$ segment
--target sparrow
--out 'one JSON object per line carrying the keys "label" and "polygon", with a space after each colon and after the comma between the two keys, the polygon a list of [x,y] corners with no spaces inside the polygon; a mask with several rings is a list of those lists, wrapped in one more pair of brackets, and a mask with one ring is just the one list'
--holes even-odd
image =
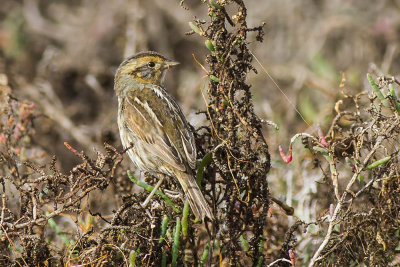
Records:
{"label": "sparrow", "polygon": [[118,98],[118,125],[122,144],[131,160],[139,170],[149,173],[159,179],[153,191],[141,206],[145,206],[166,177],[172,177],[178,179],[193,212],[196,217],[202,220],[206,217],[213,221],[214,216],[195,179],[196,159],[196,147],[193,133],[180,107],[173,98],[166,90],[163,84],[167,70],[179,63],[156,52],[148,51],[138,53],[124,60],[117,69],[114,82],[114,89]]}

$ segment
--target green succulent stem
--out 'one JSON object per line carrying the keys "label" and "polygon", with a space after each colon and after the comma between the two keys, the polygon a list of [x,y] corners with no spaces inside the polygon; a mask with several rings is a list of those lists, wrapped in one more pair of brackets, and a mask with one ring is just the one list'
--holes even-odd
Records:
{"label": "green succulent stem", "polygon": [[204,174],[204,170],[207,165],[211,162],[212,158],[212,151],[208,153],[203,157],[203,158],[200,163],[197,170],[197,175],[196,179],[197,183],[201,189],[201,184]]}
{"label": "green succulent stem", "polygon": [[389,84],[389,90],[392,96],[393,102],[395,107],[398,114],[400,114],[400,104],[398,103],[398,99],[396,95],[395,91],[392,84]]}
{"label": "green succulent stem", "polygon": [[242,249],[244,252],[248,252],[249,250],[249,244],[244,235],[243,233],[241,236],[240,234],[239,242],[240,240],[240,245]]}
{"label": "green succulent stem", "polygon": [[220,5],[214,1],[213,0],[209,0],[210,5],[214,7],[216,9],[221,9],[222,8],[221,5]]}
{"label": "green succulent stem", "polygon": [[206,40],[205,42],[205,46],[214,54],[215,54],[215,48],[213,42],[209,40]]}
{"label": "green succulent stem", "polygon": [[174,234],[172,250],[172,258],[171,267],[176,267],[177,265],[178,256],[180,245],[180,238],[181,224],[180,219],[178,216],[177,219],[176,226],[174,230]]}
{"label": "green succulent stem", "polygon": [[204,32],[192,22],[189,22],[189,25],[192,30],[196,33],[200,35]]}
{"label": "green succulent stem", "polygon": [[370,84],[372,89],[377,96],[378,98],[382,103],[385,107],[389,107],[389,104],[387,100],[384,96],[380,90],[378,86],[375,82],[372,76],[368,73],[367,76],[367,78]]}
{"label": "green succulent stem", "polygon": [[132,250],[129,255],[129,267],[135,267],[136,265],[136,251]]}
{"label": "green succulent stem", "polygon": [[211,75],[209,76],[211,80],[217,83],[219,83],[219,78],[215,77],[217,76]]}
{"label": "green succulent stem", "polygon": [[200,257],[200,262],[199,266],[203,266],[206,263],[209,253],[210,244],[208,243],[207,243],[202,254],[201,259]]}
{"label": "green succulent stem", "polygon": [[190,208],[189,207],[189,202],[187,199],[184,204],[183,212],[182,223],[182,233],[184,237],[186,237],[188,233],[188,220]]}
{"label": "green succulent stem", "polygon": [[371,170],[379,166],[388,162],[391,158],[392,157],[388,156],[386,157],[385,157],[372,163],[366,167],[364,168],[367,170]]}
{"label": "green succulent stem", "polygon": [[164,240],[167,229],[168,221],[168,216],[166,215],[164,215],[161,226],[161,231],[159,243],[162,243],[163,239]]}
{"label": "green succulent stem", "polygon": [[162,267],[166,267],[167,265],[167,260],[165,259],[167,259],[164,247],[162,247],[162,254],[161,265]]}
{"label": "green succulent stem", "polygon": [[258,250],[259,254],[261,254],[258,259],[257,266],[257,267],[261,267],[264,261],[263,252],[264,246],[264,242],[263,235],[260,235],[260,241],[258,246]]}

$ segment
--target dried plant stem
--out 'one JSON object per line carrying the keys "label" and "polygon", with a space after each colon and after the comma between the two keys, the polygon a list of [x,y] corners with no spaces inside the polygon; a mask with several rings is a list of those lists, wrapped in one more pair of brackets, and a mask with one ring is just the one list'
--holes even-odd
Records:
{"label": "dried plant stem", "polygon": [[1,214],[0,225],[2,226],[4,222],[4,219],[6,207],[6,196],[4,186],[3,184],[3,193],[1,199],[2,197],[2,203]]}
{"label": "dried plant stem", "polygon": [[291,261],[287,259],[283,258],[279,259],[278,259],[267,265],[267,267],[271,267],[280,262],[286,262],[291,264]]}
{"label": "dried plant stem", "polygon": [[383,134],[378,137],[373,148],[367,155],[363,161],[362,167],[357,169],[357,170],[353,175],[347,185],[345,190],[342,195],[339,202],[337,204],[333,214],[329,222],[327,233],[323,241],[315,253],[309,264],[310,267],[314,266],[319,261],[325,258],[327,254],[320,256],[320,255],[330,240],[334,227],[337,223],[337,219],[339,214],[342,210],[344,204],[348,193],[359,175],[367,164],[370,159],[381,145],[384,139],[383,135],[388,134],[395,128],[396,124],[393,124]]}

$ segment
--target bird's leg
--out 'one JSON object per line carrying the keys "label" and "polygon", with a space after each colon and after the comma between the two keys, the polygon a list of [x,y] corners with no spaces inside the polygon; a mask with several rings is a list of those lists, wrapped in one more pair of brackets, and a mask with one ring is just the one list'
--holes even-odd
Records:
{"label": "bird's leg", "polygon": [[156,192],[158,188],[159,188],[165,177],[165,175],[161,175],[161,178],[160,179],[154,187],[153,189],[146,199],[141,205],[144,209],[146,207],[153,196]]}

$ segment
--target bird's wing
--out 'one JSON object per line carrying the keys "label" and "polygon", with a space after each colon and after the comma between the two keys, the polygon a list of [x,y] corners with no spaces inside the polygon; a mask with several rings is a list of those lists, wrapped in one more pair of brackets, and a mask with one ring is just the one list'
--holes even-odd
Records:
{"label": "bird's wing", "polygon": [[196,150],[194,137],[185,118],[181,109],[172,98],[162,87],[154,85],[149,85],[141,89],[135,90],[127,93],[125,112],[125,125],[138,139],[142,141],[148,151],[154,156],[158,157],[163,161],[169,164],[176,169],[183,171],[187,170],[187,163],[193,170],[196,165]]}

